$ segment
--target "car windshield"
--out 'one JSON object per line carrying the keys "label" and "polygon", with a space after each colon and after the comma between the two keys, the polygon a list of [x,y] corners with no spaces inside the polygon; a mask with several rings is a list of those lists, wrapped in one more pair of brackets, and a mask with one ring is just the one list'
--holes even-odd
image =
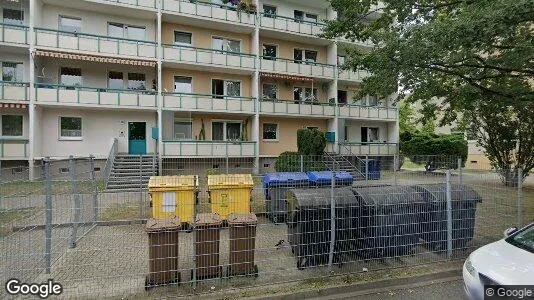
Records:
{"label": "car windshield", "polygon": [[534,253],[534,224],[526,228],[511,236],[506,239],[507,242],[518,247],[528,251],[532,253]]}

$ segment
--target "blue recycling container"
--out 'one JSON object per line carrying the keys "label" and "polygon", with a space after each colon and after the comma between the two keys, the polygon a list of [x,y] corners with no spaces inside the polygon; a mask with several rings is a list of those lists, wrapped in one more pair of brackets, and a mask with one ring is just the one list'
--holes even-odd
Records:
{"label": "blue recycling container", "polygon": [[302,172],[276,172],[274,173],[269,173],[264,175],[262,179],[266,204],[266,208],[269,219],[275,223],[285,222],[287,211],[286,193],[289,188],[309,187],[309,179],[306,173]]}
{"label": "blue recycling container", "polygon": [[[315,171],[311,172],[307,172],[310,184],[318,186],[327,185],[331,185],[332,175],[332,171]],[[342,186],[352,185],[354,179],[352,175],[348,172],[344,171],[335,171],[335,186]]]}
{"label": "blue recycling container", "polygon": [[368,171],[367,178],[369,180],[379,180],[381,177],[381,164],[379,160],[369,159],[365,160],[364,158],[361,163],[361,173],[365,175],[366,169],[366,162],[367,164],[367,173]]}

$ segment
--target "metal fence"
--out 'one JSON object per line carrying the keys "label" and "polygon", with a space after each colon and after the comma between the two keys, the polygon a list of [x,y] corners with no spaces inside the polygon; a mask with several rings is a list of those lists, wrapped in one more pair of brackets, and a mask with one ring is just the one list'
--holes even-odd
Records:
{"label": "metal fence", "polygon": [[[291,179],[252,174],[254,159],[171,159],[163,161],[162,175],[195,175],[165,182],[151,182],[152,197],[146,189],[130,192],[105,191],[105,179],[93,158],[73,158],[66,160],[45,160],[35,167],[36,178],[30,181],[25,177],[3,176],[0,186],[0,247],[1,281],[16,277],[24,282],[42,282],[49,278],[63,285],[65,297],[139,297],[180,296],[255,287],[260,294],[263,287],[297,281],[307,283],[334,276],[406,267],[461,261],[475,248],[502,238],[503,229],[534,221],[534,179],[530,177],[514,186],[504,186],[497,171],[464,170],[457,158],[440,158],[441,163],[430,171],[424,166],[429,159],[411,158],[400,160],[393,157],[342,157],[329,155],[319,157],[305,156],[287,157],[259,170],[298,172]],[[332,171],[336,180],[327,180],[330,173],[318,173],[299,180],[300,171]],[[152,217],[163,218],[176,215],[180,220],[151,221]],[[12,174],[8,167],[1,174]]]}

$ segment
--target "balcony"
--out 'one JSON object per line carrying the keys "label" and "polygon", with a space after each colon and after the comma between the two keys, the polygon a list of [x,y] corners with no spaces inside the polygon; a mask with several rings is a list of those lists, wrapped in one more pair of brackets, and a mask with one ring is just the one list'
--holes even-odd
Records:
{"label": "balcony", "polygon": [[11,101],[29,101],[29,83],[25,82],[16,82],[0,81],[0,100]]}
{"label": "balcony", "polygon": [[163,57],[165,61],[189,64],[222,67],[226,67],[238,69],[240,70],[245,69],[252,71],[255,69],[255,56],[251,54],[202,48],[165,44],[163,47]]}
{"label": "balcony", "polygon": [[44,83],[36,84],[36,102],[42,104],[71,105],[97,106],[108,107],[135,108],[155,108],[157,104],[156,92],[141,90],[133,90],[113,89],[77,86],[69,86]]}
{"label": "balcony", "polygon": [[299,116],[314,117],[331,117],[335,116],[335,106],[328,103],[314,102],[308,102],[289,100],[267,99],[263,99],[259,102],[260,108],[260,113],[262,114]]}
{"label": "balcony", "polygon": [[272,29],[280,31],[288,32],[311,36],[316,36],[322,32],[326,24],[317,22],[313,22],[277,15],[262,13],[260,15],[260,26],[265,29]]}
{"label": "balcony", "polygon": [[[344,142],[339,142],[339,149],[338,153],[342,155],[353,156],[363,156],[367,155],[374,156],[383,156],[394,155],[398,153],[398,143],[390,143],[368,142],[356,142],[346,141]],[[330,142],[327,146],[327,151],[332,151],[333,146]]]}
{"label": "balcony", "polygon": [[342,118],[372,119],[378,119],[382,120],[387,119],[392,120],[396,120],[397,116],[397,108],[392,107],[374,106],[350,105],[339,105],[339,117]]}
{"label": "balcony", "polygon": [[87,53],[94,53],[108,55],[118,55],[139,58],[156,58],[156,43],[151,41],[145,41],[105,36],[83,33],[72,33],[72,32],[40,28],[35,28],[36,46],[41,47],[53,48],[61,50],[77,51]]}
{"label": "balcony", "polygon": [[[142,8],[146,8],[155,9],[156,7],[156,1],[158,0],[99,0],[102,2],[106,3],[124,5],[137,7]],[[94,0],[88,0],[91,1],[97,2]]]}
{"label": "balcony", "polygon": [[369,72],[362,70],[355,71],[349,70],[344,70],[339,67],[337,68],[338,76],[338,80],[356,82],[362,82],[364,78],[369,76]]}
{"label": "balcony", "polygon": [[9,159],[23,159],[28,157],[28,139],[11,137],[0,137],[0,158]]}
{"label": "balcony", "polygon": [[239,11],[236,7],[222,4],[215,4],[210,2],[204,1],[180,0],[162,0],[162,9],[164,13],[177,14],[187,16],[205,18],[251,26],[255,26],[255,15],[244,11]]}
{"label": "balcony", "polygon": [[332,65],[308,61],[301,61],[290,59],[261,56],[260,63],[260,70],[264,72],[278,73],[282,73],[294,75],[299,75],[311,77],[320,77],[329,79],[333,79],[334,77],[336,66]]}
{"label": "balcony", "polygon": [[2,43],[20,45],[20,46],[24,45],[28,45],[28,26],[12,24],[0,23],[0,42]]}
{"label": "balcony", "polygon": [[227,141],[204,141],[196,140],[192,141],[174,140],[163,140],[162,155],[169,157],[248,157],[254,157],[256,154],[256,142],[251,142],[237,141],[233,142]]}
{"label": "balcony", "polygon": [[255,111],[255,103],[254,98],[246,97],[232,97],[216,95],[202,94],[172,93],[164,93],[163,98],[163,107],[167,109],[177,109],[191,111],[201,111],[224,112],[247,113],[253,114]]}

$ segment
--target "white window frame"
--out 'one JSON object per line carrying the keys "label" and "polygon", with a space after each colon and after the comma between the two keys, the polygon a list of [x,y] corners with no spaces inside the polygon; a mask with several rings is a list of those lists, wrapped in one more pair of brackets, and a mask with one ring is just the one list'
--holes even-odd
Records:
{"label": "white window frame", "polygon": [[[279,87],[277,83],[265,82],[261,84],[263,85],[262,86],[261,95],[262,99],[266,99],[273,100],[279,99]],[[276,97],[274,99],[268,98],[264,98],[264,86],[266,85],[270,85],[275,86],[276,90]]]}
{"label": "white window frame", "polygon": [[[121,71],[113,70],[107,70],[107,82],[106,82],[108,90],[109,89],[114,89],[109,86],[109,73],[111,72],[122,73],[123,78],[122,79],[122,85],[121,89],[125,89],[126,83],[125,72]],[[126,76],[127,78],[127,74],[126,72]]]}
{"label": "white window frame", "polygon": [[[293,86],[293,91],[292,89],[293,97],[293,101],[299,101],[299,104],[307,103],[307,104],[311,103],[315,103],[318,102],[319,96],[319,91],[317,87],[311,87],[297,86]],[[317,92],[317,98],[314,99],[312,98],[311,101],[307,99],[299,99],[301,100],[295,99],[294,92],[294,91],[296,88],[305,90],[304,91],[304,97],[306,94],[306,89],[310,89],[311,91],[312,97],[314,96],[313,90],[316,90]]]}
{"label": "white window frame", "polygon": [[[191,92],[189,93],[193,94],[194,93],[194,89],[193,82],[194,81],[193,76],[179,75],[173,75],[173,92],[176,93],[182,93],[176,91],[175,80],[177,77],[186,78],[190,78],[191,80]],[[188,93],[183,93],[186,94]]]}
{"label": "white window frame", "polygon": [[65,86],[70,87],[83,87],[84,83],[83,73],[83,69],[80,67],[62,66],[60,65],[58,69],[58,84],[60,85],[64,85],[61,81],[61,69],[63,68],[80,69],[80,74],[81,81],[79,86],[74,85],[70,86],[65,85]]}
{"label": "white window frame", "polygon": [[[189,140],[193,139],[193,121],[190,119],[183,119],[175,118],[173,121],[173,139],[178,140]],[[190,134],[191,138],[189,139],[185,138],[177,138],[176,134],[175,127],[176,122],[185,123],[190,123],[191,127],[191,131]]]}
{"label": "white window frame", "polygon": [[[176,29],[173,32],[173,44],[179,46],[188,46],[192,47],[194,43],[193,38],[193,34],[192,32]],[[176,32],[188,34],[192,35],[191,36],[191,43],[189,44],[178,42],[176,40],[176,35],[175,37]]]}
{"label": "white window frame", "polygon": [[[319,57],[319,51],[317,50],[309,49],[297,48],[293,48],[293,61],[294,63],[303,64],[313,64],[318,63]],[[305,55],[306,53],[306,51],[313,52],[317,53],[316,54],[316,60],[314,61],[309,61],[307,60]],[[302,60],[298,61],[295,59],[294,55],[295,51],[301,51],[302,56]]]}
{"label": "white window frame", "polygon": [[[278,44],[268,43],[262,43],[261,55],[263,59],[269,59],[273,60],[279,57],[279,48],[280,48]],[[264,55],[263,50],[264,46],[274,46],[276,50],[275,52],[275,56],[273,57],[269,57]],[[269,58],[266,58],[267,57]]]}
{"label": "white window frame", "polygon": [[[277,142],[279,141],[280,133],[280,126],[278,123],[274,123],[264,122],[266,123],[262,123],[262,140],[268,142]],[[265,134],[264,128],[265,130],[265,125],[276,125],[276,138],[274,139],[268,139],[264,138],[264,132]]]}
{"label": "white window frame", "polygon": [[134,25],[122,23],[120,22],[109,21],[108,20],[106,30],[107,28],[107,35],[110,36],[109,33],[109,26],[110,24],[117,25],[122,25],[123,29],[123,34],[122,38],[134,40],[138,40],[137,39],[133,39],[125,35],[128,35],[128,27],[132,27],[145,29],[144,30],[144,36],[142,40],[147,40],[147,30],[146,26],[138,25]]}
{"label": "white window frame", "polygon": [[[241,141],[241,137],[243,133],[244,130],[243,125],[244,125],[242,120],[222,120],[212,119],[211,122],[211,129],[212,133],[211,140],[214,141],[234,141],[232,140],[228,140],[227,137],[227,124],[230,123],[239,123],[240,125],[240,132],[239,141]],[[214,140],[213,137],[213,123],[222,123],[224,124],[223,129],[223,140]]]}
{"label": "white window frame", "polygon": [[[262,4],[262,8],[263,16],[266,17],[273,18],[278,15],[278,7],[274,5],[270,4]],[[266,14],[265,10],[265,6],[276,9],[274,14]]]}
{"label": "white window frame", "polygon": [[[19,138],[24,136],[24,115],[15,113],[3,113],[5,114],[0,114],[0,137],[15,137]],[[3,117],[7,115],[12,116],[18,116],[22,117],[21,135],[6,135],[4,134],[3,121]]]}
{"label": "white window frame", "polygon": [[61,20],[62,18],[74,20],[79,20],[80,22],[80,27],[79,31],[72,31],[72,33],[78,33],[82,32],[83,28],[82,19],[81,17],[77,17],[65,15],[59,15],[58,18],[58,29],[64,31],[68,31],[61,28]]}
{"label": "white window frame", "polygon": [[[83,118],[80,116],[58,116],[58,140],[75,141],[79,141],[83,140]],[[76,118],[80,119],[81,128],[80,129],[80,136],[78,137],[61,136],[61,118]]]}
{"label": "white window frame", "polygon": [[[242,46],[243,44],[241,39],[230,38],[222,36],[214,35],[212,35],[211,38],[211,48],[216,51],[226,51],[224,52],[228,54],[235,53],[243,53],[243,48]],[[230,41],[235,41],[239,42],[239,50],[238,52],[227,50],[229,49],[217,49],[213,48],[213,43],[214,39],[220,39],[227,42]],[[232,53],[227,53],[230,52]]]}
{"label": "white window frame", "polygon": [[[362,126],[362,128],[367,128],[367,138],[366,136],[367,141],[363,143],[379,143],[380,141],[380,127],[374,126]],[[372,140],[371,142],[370,135],[371,129],[376,129],[377,131],[377,140]],[[364,140],[362,139],[364,138],[360,137],[361,140]]]}
{"label": "white window frame", "polygon": [[1,81],[5,81],[5,79],[3,77],[3,64],[6,63],[10,63],[18,65],[22,65],[22,77],[24,77],[20,80],[16,80],[12,82],[23,82],[24,80],[25,75],[24,72],[25,72],[24,68],[24,64],[23,62],[13,61],[0,61],[0,79]]}
{"label": "white window frame", "polygon": [[[12,7],[1,7],[2,11],[2,19],[1,21],[6,24],[23,25],[24,25],[25,19],[26,15],[25,17],[26,11],[25,13],[24,9],[19,9]],[[19,11],[21,12],[22,20],[18,21],[20,22],[13,23],[5,22],[5,16],[4,11],[6,10]]]}
{"label": "white window frame", "polygon": [[[236,97],[234,96],[229,96],[227,92],[227,89],[226,82],[239,82],[240,86],[240,93],[238,97],[243,97],[243,87],[242,80],[233,80],[217,78],[211,78],[210,85],[210,90],[212,94],[212,95],[217,96],[223,97],[225,99],[237,99],[232,97]],[[213,80],[219,80],[223,81],[223,95],[219,95],[213,94]]]}

